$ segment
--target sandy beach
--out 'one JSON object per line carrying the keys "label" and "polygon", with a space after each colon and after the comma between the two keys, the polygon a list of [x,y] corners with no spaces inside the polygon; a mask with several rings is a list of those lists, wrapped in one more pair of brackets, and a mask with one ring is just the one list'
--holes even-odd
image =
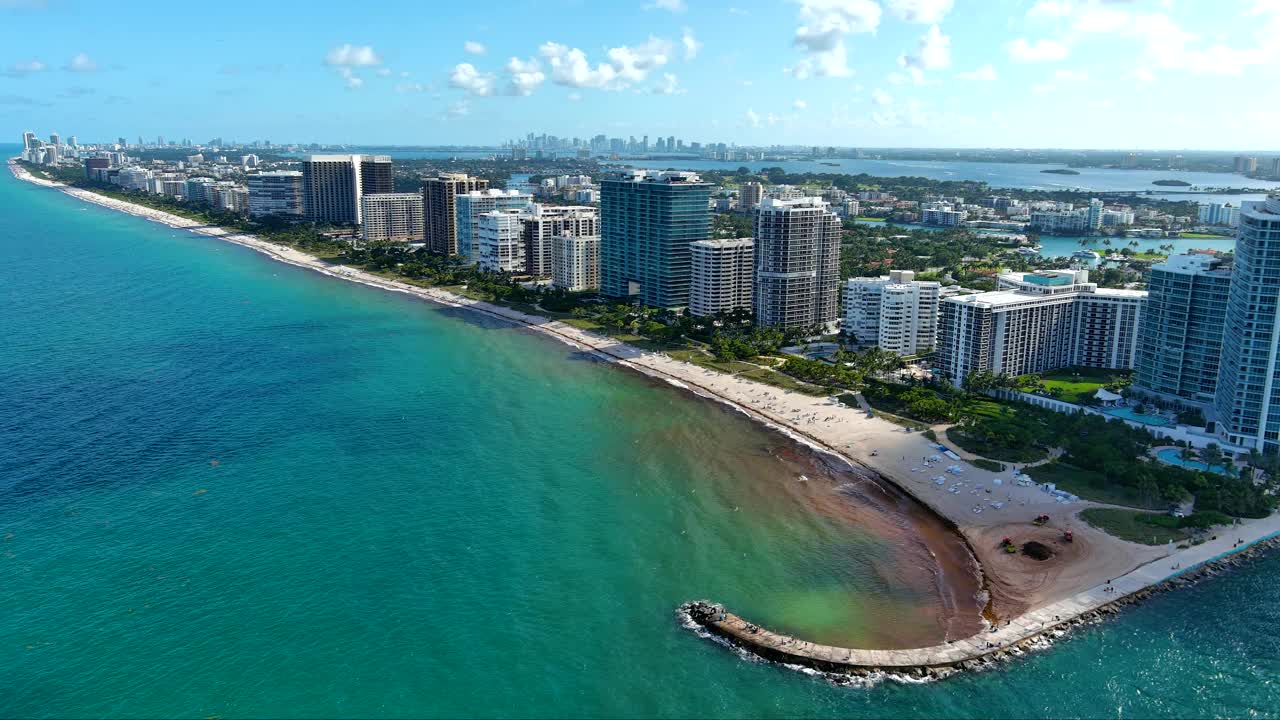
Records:
{"label": "sandy beach", "polygon": [[[61,191],[85,201],[257,250],[279,261],[342,279],[413,296],[455,307],[463,307],[520,324],[596,354],[609,361],[723,403],[818,450],[835,455],[855,469],[865,469],[893,483],[957,527],[966,538],[981,565],[992,600],[988,619],[1010,619],[1099,586],[1149,564],[1169,564],[1177,560],[1158,560],[1178,553],[1168,546],[1152,547],[1122,541],[1093,529],[1074,516],[1093,503],[1064,503],[1035,487],[1022,487],[1013,482],[1011,472],[992,473],[960,460],[932,460],[941,453],[926,437],[828,398],[813,397],[699,367],[656,352],[650,352],[555,321],[436,289],[415,286],[341,266],[332,266],[308,254],[249,235],[207,226],[178,216],[33,177],[13,161],[10,168],[19,178]],[[997,545],[1004,535],[1056,544],[1059,553],[1051,560],[1042,562],[1004,553]],[[1259,533],[1271,527],[1267,520],[1246,522],[1230,532],[1249,538],[1254,523]],[[1053,518],[1047,528],[1032,528],[1030,521],[1042,513]],[[1075,543],[1060,543],[1061,531],[1074,530]]]}

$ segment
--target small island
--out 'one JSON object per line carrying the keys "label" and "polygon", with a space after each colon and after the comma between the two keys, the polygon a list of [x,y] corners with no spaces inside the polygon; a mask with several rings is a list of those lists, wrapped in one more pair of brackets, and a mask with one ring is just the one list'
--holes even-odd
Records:
{"label": "small island", "polygon": [[1153,185],[1161,186],[1182,187],[1187,187],[1191,186],[1191,183],[1181,180],[1171,179],[1153,180]]}
{"label": "small island", "polygon": [[1039,172],[1043,173],[1065,175],[1079,175],[1081,172],[1068,168],[1052,168],[1048,169],[1043,169]]}

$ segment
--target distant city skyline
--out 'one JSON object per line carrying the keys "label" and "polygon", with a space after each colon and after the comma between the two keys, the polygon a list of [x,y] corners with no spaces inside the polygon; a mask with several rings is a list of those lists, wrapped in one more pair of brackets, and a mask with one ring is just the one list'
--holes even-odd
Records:
{"label": "distant city skyline", "polygon": [[[11,138],[32,127],[78,131],[81,138],[184,136],[201,142],[215,136],[324,144],[495,145],[532,130],[567,137],[647,135],[760,146],[1071,148],[1254,150],[1237,144],[1280,122],[1280,96],[1257,90],[1280,60],[1280,3],[1268,0],[1213,4],[1181,0],[1109,2],[1098,0],[796,0],[792,1],[636,0],[624,3],[512,2],[496,13],[488,6],[432,6],[392,0],[354,18],[346,6],[311,5],[304,14],[288,6],[227,0],[221,17],[247,19],[225,32],[193,9],[147,1],[111,6],[77,0],[0,1],[7,42],[0,54],[0,128]],[[180,57],[181,63],[144,61]]]}

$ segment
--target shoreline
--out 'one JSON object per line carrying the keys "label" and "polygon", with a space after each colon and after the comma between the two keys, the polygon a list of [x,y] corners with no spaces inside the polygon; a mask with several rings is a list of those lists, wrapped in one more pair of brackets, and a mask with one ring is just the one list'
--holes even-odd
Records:
{"label": "shoreline", "polygon": [[[156,222],[251,248],[279,261],[336,278],[409,295],[450,307],[470,309],[541,333],[600,358],[736,410],[849,469],[889,483],[953,529],[967,547],[989,601],[983,619],[1007,624],[994,634],[984,633],[933,648],[903,651],[851,650],[847,653],[895,653],[938,652],[966,647],[975,658],[990,654],[980,645],[1000,635],[1002,643],[1026,641],[1001,635],[1013,625],[1030,633],[1039,613],[1077,618],[1117,601],[1117,594],[1102,594],[1103,581],[1138,583],[1124,597],[1170,579],[1152,568],[1173,558],[1175,566],[1194,564],[1192,553],[1212,543],[1172,552],[1122,541],[1074,520],[1077,512],[1096,504],[1084,502],[1063,504],[1037,489],[1014,486],[1006,474],[989,472],[955,460],[964,472],[945,477],[949,489],[937,485],[930,476],[943,470],[927,459],[938,452],[924,437],[828,398],[813,397],[710,370],[587,332],[558,321],[458,295],[441,289],[416,286],[342,266],[332,266],[308,254],[264,240],[84,190],[37,178],[11,159],[9,168],[18,179],[61,191],[75,198]],[[1077,539],[1071,550],[1077,556],[1060,564],[1021,567],[996,548],[994,539],[1006,534],[1026,535],[1031,518],[1043,513],[1055,516],[1044,532],[1059,535],[1063,529],[1074,529]],[[1275,515],[1233,527],[1231,533],[1255,542],[1280,532]],[[1034,637],[1046,632],[1044,619],[1040,619]],[[794,661],[805,665],[806,658],[798,655]],[[1006,486],[991,481],[1002,476]]]}

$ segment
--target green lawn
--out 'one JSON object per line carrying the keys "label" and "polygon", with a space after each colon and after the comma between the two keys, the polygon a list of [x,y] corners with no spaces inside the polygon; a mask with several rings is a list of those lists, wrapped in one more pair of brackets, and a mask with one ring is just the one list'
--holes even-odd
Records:
{"label": "green lawn", "polygon": [[1092,526],[1127,541],[1150,545],[1161,545],[1171,542],[1180,542],[1187,539],[1190,535],[1186,530],[1169,528],[1142,522],[1138,518],[1154,514],[1138,511],[1107,508],[1090,508],[1081,512],[1081,518]]}
{"label": "green lawn", "polygon": [[1114,371],[1104,371],[1088,368],[1071,368],[1042,374],[1040,378],[1047,390],[1051,391],[1057,389],[1059,394],[1052,396],[1065,401],[1080,404],[1095,394],[1097,390],[1123,377],[1123,375]]}
{"label": "green lawn", "polygon": [[1161,509],[1165,504],[1158,499],[1152,504],[1144,504],[1134,488],[1115,484],[1107,480],[1102,474],[1061,462],[1054,462],[1028,469],[1028,474],[1037,482],[1052,482],[1059,488],[1090,501],[1136,508]]}
{"label": "green lawn", "polygon": [[1230,235],[1224,234],[1201,233],[1197,232],[1179,232],[1178,237],[1182,238],[1203,239],[1220,239],[1226,237],[1230,237]]}

